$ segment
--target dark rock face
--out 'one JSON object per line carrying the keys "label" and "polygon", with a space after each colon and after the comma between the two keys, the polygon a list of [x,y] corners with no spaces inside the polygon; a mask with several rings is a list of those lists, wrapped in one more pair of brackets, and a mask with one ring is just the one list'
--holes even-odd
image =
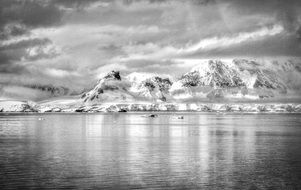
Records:
{"label": "dark rock face", "polygon": [[163,78],[156,76],[148,79],[147,79],[141,83],[140,88],[147,88],[147,89],[149,92],[151,94],[156,91],[157,93],[159,90],[159,97],[156,97],[159,99],[164,102],[167,101],[166,94],[169,94],[169,90],[172,84],[172,83],[169,78]]}
{"label": "dark rock face", "polygon": [[156,114],[151,114],[147,117],[151,117],[154,118],[159,116]]}
{"label": "dark rock face", "polygon": [[112,79],[121,80],[120,72],[118,71],[111,71],[111,72],[107,74],[104,78],[107,79]]}
{"label": "dark rock face", "polygon": [[144,84],[142,85],[146,87],[151,91],[153,91],[156,87],[160,90],[158,91],[164,92],[168,92],[168,91],[170,88],[172,84],[172,83],[169,78],[162,78],[157,76],[146,80],[141,84]]}
{"label": "dark rock face", "polygon": [[163,91],[167,92],[171,86],[172,84],[172,83],[169,78],[167,78],[155,77],[154,80],[157,84],[159,86],[159,90],[162,91]]}
{"label": "dark rock face", "polygon": [[230,68],[226,65],[224,64],[220,61],[211,61],[210,60],[209,65],[210,72],[207,72],[205,78],[210,79],[209,85],[213,87],[223,87],[221,88],[230,87],[244,87],[245,85],[239,75],[235,70]]}
{"label": "dark rock face", "polygon": [[81,95],[81,99],[85,98],[86,97],[86,93],[84,93]]}
{"label": "dark rock face", "polygon": [[127,110],[122,108],[117,112],[127,112]]}
{"label": "dark rock face", "polygon": [[180,79],[181,80],[184,87],[194,87],[198,86],[201,82],[200,79],[200,75],[198,71],[194,71],[183,75]]}
{"label": "dark rock face", "polygon": [[100,94],[104,93],[104,90],[100,88],[98,90],[99,95]]}
{"label": "dark rock face", "polygon": [[149,89],[147,90],[153,91],[155,88],[155,86],[152,81],[145,81],[143,85],[147,88]]}

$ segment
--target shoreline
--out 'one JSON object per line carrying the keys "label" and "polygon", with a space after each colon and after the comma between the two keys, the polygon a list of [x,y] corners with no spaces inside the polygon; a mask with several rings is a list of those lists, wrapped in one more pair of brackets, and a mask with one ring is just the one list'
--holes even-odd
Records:
{"label": "shoreline", "polygon": [[87,105],[81,104],[53,104],[49,103],[45,104],[38,104],[22,102],[11,101],[4,104],[0,104],[0,114],[11,113],[88,113],[127,112],[181,112],[220,113],[301,113],[301,103],[279,103],[275,104],[269,103],[108,103]]}

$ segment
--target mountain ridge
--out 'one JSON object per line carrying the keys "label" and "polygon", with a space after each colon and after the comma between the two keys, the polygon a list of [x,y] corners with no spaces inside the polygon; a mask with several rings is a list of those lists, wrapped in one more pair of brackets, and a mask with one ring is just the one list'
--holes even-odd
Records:
{"label": "mountain ridge", "polygon": [[[231,62],[227,62],[220,60],[209,60],[194,67],[188,72],[175,79],[170,77],[158,75],[154,73],[131,73],[126,76],[122,77],[119,71],[113,71],[104,76],[92,90],[84,94],[84,102],[97,103],[101,103],[110,101],[125,102],[145,101],[156,102],[175,102],[192,100],[197,101],[212,100],[210,101],[219,100],[244,99],[248,100],[272,98],[277,97],[284,97],[295,90],[281,75],[285,73],[295,72],[296,79],[301,79],[301,71],[290,61],[284,66],[276,62],[271,62],[278,67],[269,68],[255,61],[243,59],[235,59]],[[102,94],[107,94],[106,98]]]}

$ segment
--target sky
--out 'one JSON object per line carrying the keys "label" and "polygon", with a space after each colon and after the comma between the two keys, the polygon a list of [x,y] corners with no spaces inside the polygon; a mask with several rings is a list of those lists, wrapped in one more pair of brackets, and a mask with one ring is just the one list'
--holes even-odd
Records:
{"label": "sky", "polygon": [[211,58],[215,59],[249,57],[301,57],[301,0],[295,0],[0,0],[0,91],[5,86],[28,86],[36,84],[45,85],[49,84],[66,87],[76,90],[87,88],[92,84],[104,73],[114,70],[119,70],[125,73],[136,72],[151,72],[172,74],[176,75],[190,69],[192,65],[183,60]]}

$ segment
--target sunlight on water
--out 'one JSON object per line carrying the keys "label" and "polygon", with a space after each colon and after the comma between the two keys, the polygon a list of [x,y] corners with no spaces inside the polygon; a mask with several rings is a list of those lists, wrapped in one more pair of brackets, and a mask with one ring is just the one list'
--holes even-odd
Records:
{"label": "sunlight on water", "polygon": [[[301,117],[297,114],[225,114],[173,113],[159,113],[159,117],[155,118],[143,117],[145,113],[131,113],[117,114],[95,114],[79,115],[75,114],[47,115],[16,115],[0,117],[0,155],[1,175],[0,182],[1,189],[16,188],[92,188],[123,189],[135,188],[166,189],[197,189],[201,188],[218,189],[268,189],[300,189],[301,171]],[[185,119],[178,119],[178,115],[183,115]]]}

